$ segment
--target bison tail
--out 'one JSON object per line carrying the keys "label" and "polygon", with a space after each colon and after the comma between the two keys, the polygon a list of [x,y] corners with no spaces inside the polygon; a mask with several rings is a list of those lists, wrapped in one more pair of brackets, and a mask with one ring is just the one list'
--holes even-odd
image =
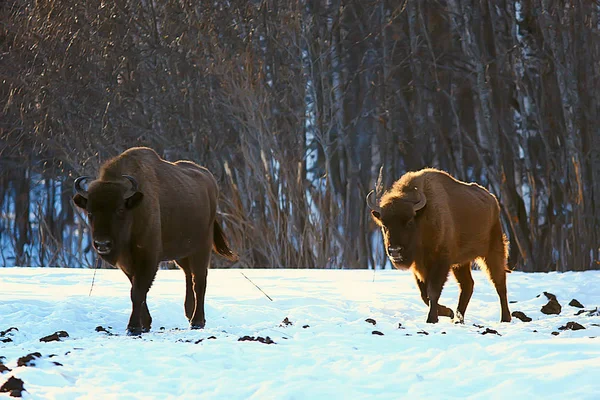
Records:
{"label": "bison tail", "polygon": [[213,246],[214,251],[218,254],[230,260],[235,261],[238,259],[237,255],[231,250],[222,229],[217,221],[215,219],[214,223]]}
{"label": "bison tail", "polygon": [[492,227],[490,234],[490,245],[486,259],[486,263],[488,258],[493,265],[492,268],[499,273],[503,272],[508,273],[513,271],[506,265],[509,253],[509,242],[506,236],[502,231],[500,220],[498,219]]}
{"label": "bison tail", "polygon": [[[505,260],[508,260],[509,252],[509,242],[507,237],[503,232],[502,234],[502,239],[504,252],[504,256]],[[513,271],[512,270],[507,264],[505,267],[505,271],[506,273],[510,273]]]}

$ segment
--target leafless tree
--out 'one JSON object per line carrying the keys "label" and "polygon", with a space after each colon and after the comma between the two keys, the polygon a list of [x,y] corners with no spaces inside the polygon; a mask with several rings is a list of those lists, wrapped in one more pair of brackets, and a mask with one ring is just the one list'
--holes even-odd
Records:
{"label": "leafless tree", "polygon": [[70,203],[72,177],[95,172],[102,161],[136,144],[153,147],[167,159],[190,158],[210,168],[219,179],[222,192],[219,212],[244,267],[301,268],[362,268],[383,266],[379,235],[366,210],[364,196],[374,186],[381,166],[385,188],[407,171],[430,166],[444,169],[461,179],[480,182],[498,196],[503,208],[503,224],[511,242],[510,265],[523,271],[576,270],[600,267],[600,157],[599,106],[595,94],[600,88],[599,10],[595,2],[566,3],[555,0],[476,1],[472,0],[423,1],[339,0],[185,2],[176,0],[93,0],[83,3],[72,0],[7,0],[0,4],[0,95],[2,115],[0,119],[0,261],[5,265],[90,265],[94,259],[86,234],[85,221]]}

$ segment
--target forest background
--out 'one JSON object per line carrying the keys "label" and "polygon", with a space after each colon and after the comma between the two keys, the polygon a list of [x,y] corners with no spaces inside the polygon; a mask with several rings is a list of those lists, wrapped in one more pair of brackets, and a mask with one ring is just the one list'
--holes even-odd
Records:
{"label": "forest background", "polygon": [[[0,7],[0,266],[91,266],[96,260],[88,238],[85,217],[72,207],[72,181],[77,175],[96,174],[100,163],[132,146],[150,146],[168,160],[191,159],[209,168],[220,182],[220,217],[233,248],[241,255],[238,267],[283,268],[363,268],[386,265],[379,232],[370,219],[364,196],[375,186],[381,165],[385,188],[405,172],[430,166],[444,169],[460,179],[479,182],[500,198],[504,229],[511,243],[509,266],[522,271],[584,270],[600,268],[600,134],[598,93],[600,89],[600,3],[596,1],[512,0],[381,1],[377,0],[227,1],[200,2],[181,0],[3,0]],[[232,266],[215,256],[213,266]]]}

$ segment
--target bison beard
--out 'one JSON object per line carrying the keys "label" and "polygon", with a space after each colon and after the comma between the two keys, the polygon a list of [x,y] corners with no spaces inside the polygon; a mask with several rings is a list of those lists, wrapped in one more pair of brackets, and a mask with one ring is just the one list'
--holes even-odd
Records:
{"label": "bison beard", "polygon": [[91,177],[79,177],[74,184],[76,193],[73,199],[75,204],[88,213],[94,248],[104,260],[119,267],[127,276],[131,283],[132,310],[127,329],[128,334],[137,335],[150,330],[152,321],[146,301],[148,291],[156,275],[159,262],[174,260],[185,273],[186,279],[185,313],[192,329],[203,328],[205,324],[204,302],[211,249],[226,258],[233,260],[237,257],[230,249],[226,239],[216,219],[216,206],[219,192],[216,181],[208,170],[188,161],[169,162],[161,159],[154,150],[147,148],[132,148],[103,164],[98,178],[90,183],[87,190],[82,187]]}
{"label": "bison beard", "polygon": [[457,180],[445,172],[434,169],[426,169],[405,174],[377,201],[373,198],[374,192],[370,192],[366,199],[374,221],[381,227],[386,251],[394,267],[400,269],[410,269],[413,273],[423,301],[429,306],[428,323],[437,323],[439,315],[455,318],[453,311],[438,302],[442,289],[451,271],[458,282],[460,292],[456,315],[457,322],[464,322],[464,316],[473,291],[474,282],[471,275],[471,263],[476,260],[487,273],[499,296],[501,309],[501,322],[511,321],[507,298],[506,276],[507,241],[502,232],[499,205],[495,196],[484,188],[474,183],[468,184]]}

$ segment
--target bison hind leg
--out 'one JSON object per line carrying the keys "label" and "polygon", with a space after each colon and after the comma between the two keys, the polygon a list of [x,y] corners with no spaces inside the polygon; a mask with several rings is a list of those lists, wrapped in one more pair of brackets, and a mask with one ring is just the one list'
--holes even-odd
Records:
{"label": "bison hind leg", "polygon": [[454,319],[455,315],[452,309],[441,304],[438,304],[438,315],[450,318],[450,319]]}
{"label": "bison hind leg", "polygon": [[486,268],[484,268],[487,273],[490,280],[494,286],[499,297],[501,308],[501,322],[511,322],[511,317],[508,305],[507,295],[506,276],[505,265],[503,257],[499,257],[496,255],[491,254],[484,259]]}
{"label": "bison hind leg", "polygon": [[455,322],[458,323],[464,323],[464,316],[469,302],[473,292],[474,282],[471,273],[471,262],[466,263],[454,267],[452,271],[457,281],[459,288],[459,298]]}
{"label": "bison hind leg", "polygon": [[490,280],[496,289],[500,300],[501,310],[501,322],[511,322],[511,317],[508,305],[506,279],[507,244],[506,239],[502,232],[499,221],[493,228],[491,233],[489,250],[487,255],[481,259],[480,264],[486,272]]}
{"label": "bison hind leg", "polygon": [[149,332],[151,330],[152,318],[149,312],[148,305],[147,307],[147,302],[144,302],[143,305],[142,315],[141,316],[142,332],[145,333]]}
{"label": "bison hind leg", "polygon": [[207,277],[209,264],[211,256],[211,251],[210,244],[203,246],[199,246],[202,250],[189,258],[190,267],[192,278],[192,288],[194,295],[195,302],[192,316],[190,319],[190,329],[203,329],[205,325],[205,312],[204,308],[205,302],[205,296],[207,284]]}

